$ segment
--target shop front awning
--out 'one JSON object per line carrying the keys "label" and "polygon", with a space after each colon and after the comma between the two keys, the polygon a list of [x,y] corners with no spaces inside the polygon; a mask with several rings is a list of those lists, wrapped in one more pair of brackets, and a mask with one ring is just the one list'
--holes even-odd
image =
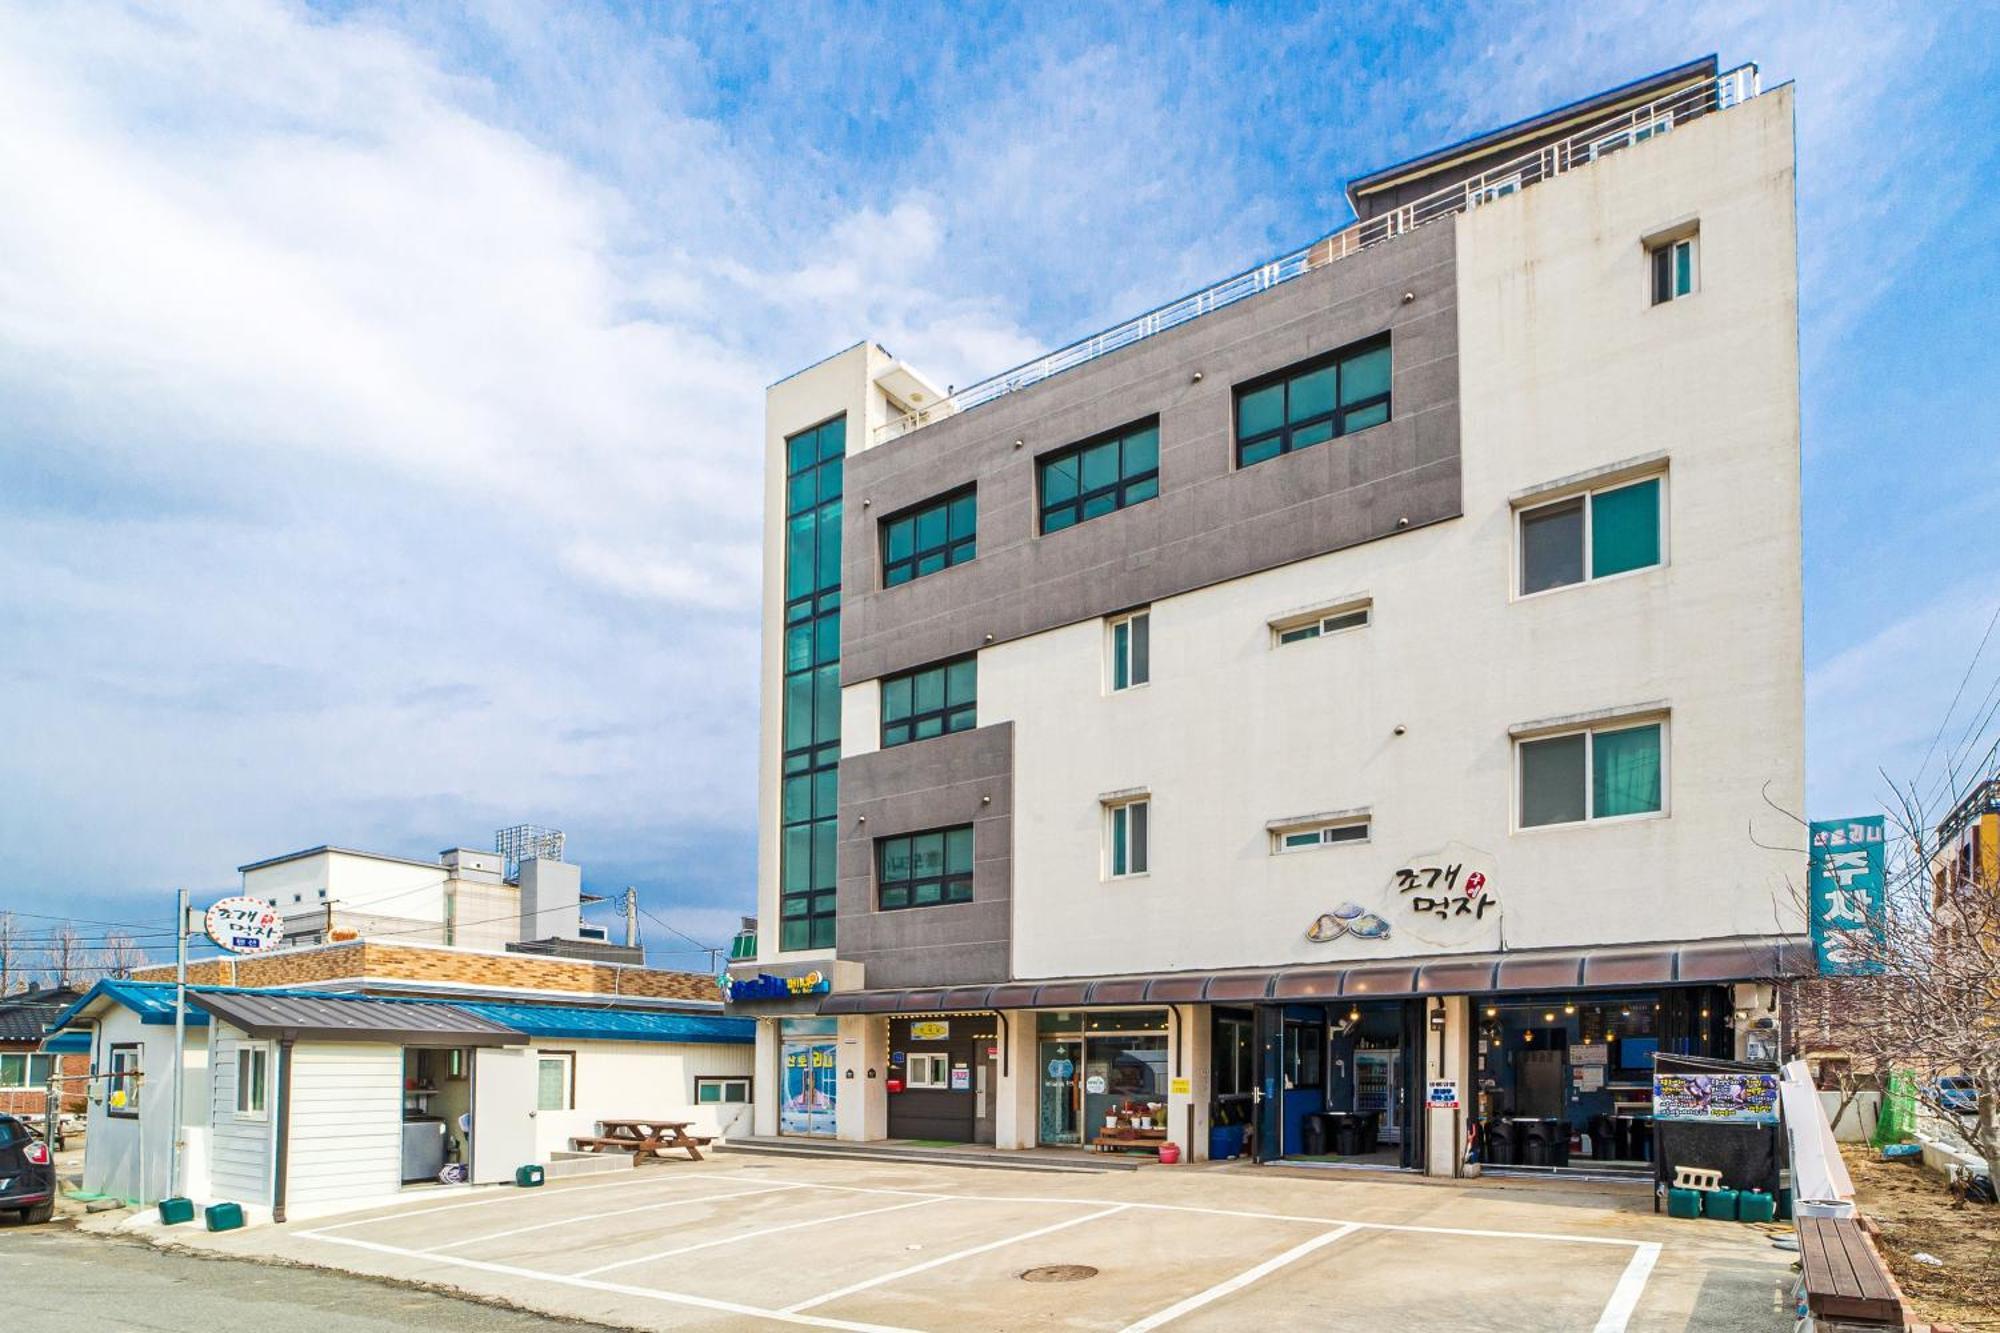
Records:
{"label": "shop front awning", "polygon": [[225,992],[191,992],[189,1002],[257,1039],[387,1043],[403,1045],[458,1046],[511,1046],[527,1044],[526,1034],[453,1005],[420,1001]]}
{"label": "shop front awning", "polygon": [[1262,1001],[1295,1001],[1639,988],[1752,981],[1804,974],[1812,969],[1809,944],[1798,936],[1669,945],[1436,957],[1262,969],[1107,976],[974,986],[834,992],[821,999],[821,1015],[903,1014],[1020,1009],[1051,1009],[1191,1003],[1246,1004]]}

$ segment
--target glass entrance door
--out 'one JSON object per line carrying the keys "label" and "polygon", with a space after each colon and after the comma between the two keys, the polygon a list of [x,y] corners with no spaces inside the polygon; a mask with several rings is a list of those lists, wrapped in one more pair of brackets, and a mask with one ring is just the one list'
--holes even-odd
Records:
{"label": "glass entrance door", "polygon": [[1043,1037],[1038,1044],[1039,1099],[1037,1142],[1046,1146],[1081,1146],[1078,1099],[1080,1066],[1082,1062],[1082,1043],[1079,1035],[1063,1037]]}
{"label": "glass entrance door", "polygon": [[779,1120],[781,1133],[829,1137],[836,1134],[837,1048],[834,1037],[786,1039],[782,1044],[783,1080]]}

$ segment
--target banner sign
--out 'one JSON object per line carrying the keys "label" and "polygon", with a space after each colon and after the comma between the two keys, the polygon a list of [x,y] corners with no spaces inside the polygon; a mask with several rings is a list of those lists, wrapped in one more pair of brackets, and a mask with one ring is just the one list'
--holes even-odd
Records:
{"label": "banner sign", "polygon": [[949,1039],[950,1022],[942,1020],[920,1020],[911,1022],[910,1031],[912,1041],[944,1041]]}
{"label": "banner sign", "polygon": [[779,1000],[831,991],[830,983],[822,973],[816,970],[797,977],[783,977],[763,972],[754,977],[734,977],[726,972],[717,975],[717,983],[725,1003],[760,1000]]}
{"label": "banner sign", "polygon": [[1886,904],[1884,816],[1879,815],[1832,821],[1813,821],[1810,826],[1808,881],[1810,905],[1810,932],[1820,974],[1834,976],[1870,975],[1883,971],[1881,959],[1869,959],[1860,945],[1860,936],[1871,936],[1879,943],[1884,938],[1883,919]]}
{"label": "banner sign", "polygon": [[220,900],[207,909],[204,919],[204,931],[208,938],[224,950],[237,954],[255,953],[277,948],[283,941],[283,920],[272,903],[248,897],[236,896]]}
{"label": "banner sign", "polygon": [[1779,1076],[1775,1073],[1708,1073],[1668,1072],[1656,1069],[1654,1076],[1654,1119],[1664,1121],[1697,1121],[1754,1124],[1775,1124],[1778,1120]]}

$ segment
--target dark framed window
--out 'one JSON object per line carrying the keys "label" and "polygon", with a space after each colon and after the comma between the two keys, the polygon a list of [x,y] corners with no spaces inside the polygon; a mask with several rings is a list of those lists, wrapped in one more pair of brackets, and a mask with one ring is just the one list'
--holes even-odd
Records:
{"label": "dark framed window", "polygon": [[1385,335],[1272,374],[1238,388],[1236,395],[1237,466],[1243,467],[1389,421],[1391,413],[1391,348]]}
{"label": "dark framed window", "polygon": [[972,901],[972,881],[974,830],[970,824],[951,828],[879,839],[876,843],[878,902],[882,911]]}
{"label": "dark framed window", "polygon": [[1527,828],[1661,814],[1664,810],[1666,755],[1664,724],[1656,721],[1635,725],[1617,725],[1522,741],[1518,743],[1519,827]]}
{"label": "dark framed window", "polygon": [[108,1056],[107,1115],[120,1118],[135,1118],[139,1115],[143,1083],[142,1046],[137,1043],[110,1045]]}
{"label": "dark framed window", "polygon": [[786,439],[787,501],[780,873],[780,950],[826,949],[834,945],[837,823],[837,770],[840,748],[839,648],[841,588],[841,527],[844,472],[845,418],[840,416]]}
{"label": "dark framed window", "polygon": [[976,557],[976,495],[972,486],[880,521],[884,587],[892,587],[970,560]]}
{"label": "dark framed window", "polygon": [[882,746],[886,748],[976,727],[976,656],[971,656],[886,678],[881,683]]}
{"label": "dark framed window", "polygon": [[1692,295],[1695,290],[1696,237],[1689,236],[1663,243],[1650,251],[1652,303],[1656,305]]}
{"label": "dark framed window", "polygon": [[1158,495],[1158,423],[1157,418],[1046,455],[1038,461],[1040,492],[1040,531],[1045,535],[1150,499]]}
{"label": "dark framed window", "polygon": [[1665,493],[1661,477],[1655,477],[1588,492],[1519,511],[1519,577],[1522,596],[1662,564]]}

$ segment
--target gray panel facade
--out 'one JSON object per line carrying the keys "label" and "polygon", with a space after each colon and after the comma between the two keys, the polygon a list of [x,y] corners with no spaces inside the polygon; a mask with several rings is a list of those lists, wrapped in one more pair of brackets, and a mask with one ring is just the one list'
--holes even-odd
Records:
{"label": "gray panel facade", "polygon": [[[1461,511],[1454,225],[1427,226],[986,405],[847,459],[842,680],[851,684],[1454,517]],[[1393,343],[1391,422],[1244,469],[1234,466],[1234,386],[1387,330]],[[1157,498],[1046,536],[1037,534],[1035,459],[1068,445],[1155,415],[1160,424],[1160,493]],[[978,558],[891,589],[882,589],[878,519],[969,483],[978,487]]]}
{"label": "gray panel facade", "polygon": [[[1011,868],[1013,776],[1013,725],[1005,722],[841,760],[836,929],[841,959],[862,963],[869,988],[993,982],[1009,979],[1011,959]],[[875,839],[966,824],[975,828],[972,902],[882,911],[875,910]]]}

